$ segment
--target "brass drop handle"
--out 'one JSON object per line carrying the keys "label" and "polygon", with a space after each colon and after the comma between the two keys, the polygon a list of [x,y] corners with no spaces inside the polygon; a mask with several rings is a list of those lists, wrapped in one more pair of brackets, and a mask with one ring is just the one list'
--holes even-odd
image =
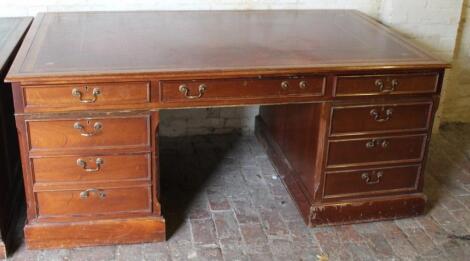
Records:
{"label": "brass drop handle", "polygon": [[370,149],[370,148],[374,148],[378,146],[379,145],[384,149],[388,147],[389,143],[390,142],[386,140],[382,140],[372,139],[371,140],[367,142],[365,146]]}
{"label": "brass drop handle", "polygon": [[283,90],[287,90],[289,86],[289,83],[286,81],[282,81],[281,84],[281,89]]}
{"label": "brass drop handle", "polygon": [[370,115],[372,116],[375,121],[380,122],[385,122],[391,119],[391,117],[393,113],[393,109],[391,108],[386,109],[386,111],[384,107],[382,107],[381,111],[384,112],[385,112],[385,116],[383,117],[380,112],[376,109],[375,108],[370,111]]}
{"label": "brass drop handle", "polygon": [[200,84],[198,88],[198,95],[190,95],[190,91],[187,85],[185,84],[181,84],[179,87],[179,92],[183,94],[184,94],[185,97],[189,99],[197,99],[202,97],[205,92],[207,88],[207,85],[205,84]]}
{"label": "brass drop handle", "polygon": [[379,92],[385,93],[389,93],[395,91],[395,90],[398,86],[399,85],[399,81],[397,79],[393,79],[389,88],[385,88],[385,84],[384,80],[380,79],[377,79],[375,82],[375,86],[378,88]]}
{"label": "brass drop handle", "polygon": [[375,174],[375,180],[372,179],[371,174],[366,172],[362,173],[361,177],[365,182],[365,183],[369,185],[376,184],[380,183],[383,176],[383,172],[382,171],[378,171],[375,173],[374,171],[372,174],[376,173]]}
{"label": "brass drop handle", "polygon": [[308,85],[307,87],[307,82],[305,81],[300,81],[299,84],[299,88],[303,90],[307,89]]}
{"label": "brass drop handle", "polygon": [[95,172],[100,171],[102,163],[103,164],[104,164],[104,160],[101,158],[96,158],[95,162],[96,166],[95,168],[88,168],[87,166],[87,162],[84,160],[80,158],[76,161],[77,166],[81,167],[82,168],[87,172]]}
{"label": "brass drop handle", "polygon": [[99,189],[91,188],[84,191],[80,192],[80,198],[85,199],[89,198],[91,193],[95,193],[100,199],[104,199],[106,197],[106,193],[103,190]]}
{"label": "brass drop handle", "polygon": [[377,79],[375,82],[375,86],[377,87],[380,92],[382,92],[383,89],[385,84],[383,83],[385,82],[381,79]]}
{"label": "brass drop handle", "polygon": [[399,81],[397,79],[393,79],[391,82],[391,91],[394,91],[399,85]]}
{"label": "brass drop handle", "polygon": [[386,148],[388,147],[389,143],[387,140],[383,140],[381,143],[381,147],[385,149]]}
{"label": "brass drop handle", "polygon": [[97,134],[101,131],[103,127],[102,123],[98,122],[95,122],[93,126],[93,129],[95,129],[91,132],[87,132],[82,124],[78,122],[75,122],[73,126],[73,128],[79,130],[82,137],[83,136],[88,137],[93,136]]}
{"label": "brass drop handle", "polygon": [[73,90],[72,88],[72,96],[80,98],[79,99],[80,103],[94,103],[97,101],[98,97],[101,93],[101,90],[98,88],[93,88],[92,92],[93,98],[91,99],[83,99],[83,94],[78,88],[74,88]]}

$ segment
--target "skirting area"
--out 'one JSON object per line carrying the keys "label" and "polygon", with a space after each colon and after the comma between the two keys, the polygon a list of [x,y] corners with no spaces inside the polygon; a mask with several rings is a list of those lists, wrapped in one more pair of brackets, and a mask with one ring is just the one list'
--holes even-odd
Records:
{"label": "skirting area", "polygon": [[12,260],[223,260],[315,260],[317,255],[324,253],[332,260],[387,260],[395,257],[407,260],[463,260],[470,255],[470,241],[457,238],[470,233],[470,134],[470,125],[449,125],[433,136],[426,171],[425,192],[429,199],[425,215],[415,218],[392,221],[318,228],[307,228],[261,146],[253,136],[241,136],[237,134],[199,136],[176,138],[162,138],[160,155],[162,181],[163,211],[167,221],[167,242],[160,243],[53,250],[26,250],[23,244],[13,256]]}

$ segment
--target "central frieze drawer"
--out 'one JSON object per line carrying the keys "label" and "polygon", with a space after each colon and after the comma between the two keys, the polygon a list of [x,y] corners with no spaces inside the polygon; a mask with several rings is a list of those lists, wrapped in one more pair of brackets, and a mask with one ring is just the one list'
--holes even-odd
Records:
{"label": "central frieze drawer", "polygon": [[423,158],[427,137],[424,133],[419,135],[397,136],[391,137],[381,137],[352,139],[330,140],[328,143],[328,154],[327,167],[345,167],[359,165],[379,164],[404,162],[421,161]]}
{"label": "central frieze drawer", "polygon": [[38,206],[39,216],[45,217],[50,216],[63,216],[101,214],[108,214],[124,212],[151,212],[151,206],[150,202],[151,194],[150,185],[140,187],[114,188],[105,188],[93,187],[88,189],[59,191],[46,191],[36,192]]}
{"label": "central frieze drawer", "polygon": [[66,182],[89,182],[104,181],[141,180],[150,180],[150,174],[151,158],[150,153],[143,153],[142,154],[114,155],[78,156],[39,157],[31,159],[34,172],[35,183]]}
{"label": "central frieze drawer", "polygon": [[222,99],[259,98],[268,98],[295,95],[293,96],[323,96],[325,91],[325,77],[321,76],[310,76],[312,77],[284,78],[265,78],[261,79],[257,78],[235,79],[201,80],[171,81],[160,81],[160,98],[162,102],[175,102]]}
{"label": "central frieze drawer", "polygon": [[118,118],[107,117],[46,120],[31,120],[27,121],[29,136],[31,150],[54,149],[86,148],[88,149],[108,147],[135,147],[150,146],[149,136],[150,120],[148,115]]}
{"label": "central frieze drawer", "polygon": [[354,135],[372,133],[381,133],[403,131],[424,131],[428,129],[430,125],[432,110],[432,101],[424,102],[396,103],[389,103],[369,105],[334,106],[331,111],[331,117],[330,136],[349,135]]}
{"label": "central frieze drawer", "polygon": [[23,88],[24,101],[26,110],[31,110],[43,108],[77,108],[88,109],[100,106],[146,103],[150,102],[150,86],[149,82],[122,82],[120,83],[104,83],[82,84],[58,85],[28,86]]}
{"label": "central frieze drawer", "polygon": [[407,94],[435,93],[437,91],[439,75],[438,73],[420,73],[418,74],[408,74],[368,75],[338,76],[335,83],[334,94],[336,96],[352,96],[375,95],[384,95]]}
{"label": "central frieze drawer", "polygon": [[327,172],[326,177],[324,191],[324,198],[328,198],[354,196],[375,194],[394,193],[408,191],[414,191],[417,189],[419,176],[421,169],[420,165],[413,165],[409,166],[391,167],[385,168],[367,169]]}

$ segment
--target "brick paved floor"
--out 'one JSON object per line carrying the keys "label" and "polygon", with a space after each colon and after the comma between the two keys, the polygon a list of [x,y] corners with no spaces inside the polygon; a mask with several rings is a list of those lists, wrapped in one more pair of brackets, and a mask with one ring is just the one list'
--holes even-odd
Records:
{"label": "brick paved floor", "polygon": [[330,260],[470,260],[470,241],[452,238],[448,235],[464,235],[470,233],[470,125],[450,125],[443,128],[441,133],[433,136],[426,176],[426,193],[430,199],[426,216],[392,221],[310,229],[305,226],[287,193],[262,149],[254,137],[245,137],[237,135],[215,135],[166,139],[161,140],[161,164],[162,188],[169,235],[169,240],[163,243],[82,248],[63,250],[27,251],[22,245],[11,259],[16,260],[127,260],[316,260],[316,255],[323,252],[329,255]]}

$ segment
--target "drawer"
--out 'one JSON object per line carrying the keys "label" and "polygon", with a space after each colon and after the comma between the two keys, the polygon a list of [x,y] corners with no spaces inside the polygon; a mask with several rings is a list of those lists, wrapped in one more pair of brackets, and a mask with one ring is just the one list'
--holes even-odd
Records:
{"label": "drawer", "polygon": [[103,214],[113,214],[121,212],[144,212],[149,213],[151,210],[151,191],[149,185],[144,187],[114,188],[110,189],[92,188],[81,190],[53,191],[46,191],[36,192],[36,196],[38,205],[38,212],[40,217],[55,216],[73,216]]}
{"label": "drawer", "polygon": [[331,172],[327,172],[325,176],[324,194],[324,198],[346,197],[357,196],[364,196],[372,194],[397,193],[417,190],[418,182],[421,169],[420,165],[410,165],[412,166],[407,166],[354,170]]}
{"label": "drawer", "polygon": [[98,118],[86,118],[43,120],[28,120],[27,125],[29,133],[30,149],[35,150],[68,149],[87,149],[113,147],[137,147],[150,146],[149,133],[150,123],[150,119],[148,115],[141,116],[116,118],[108,117]]}
{"label": "drawer", "polygon": [[199,80],[175,81],[160,81],[160,98],[162,102],[203,101],[203,100],[238,99],[281,97],[294,95],[295,96],[323,96],[325,91],[325,77],[321,76],[314,76],[310,77],[288,78],[267,78],[261,79],[257,78],[237,79]]}
{"label": "drawer", "polygon": [[336,77],[334,92],[334,96],[351,96],[374,95],[414,94],[431,93],[437,93],[438,86],[439,74],[437,73],[421,73],[419,74],[394,74],[382,75],[340,76]]}
{"label": "drawer", "polygon": [[401,103],[385,104],[363,105],[341,106],[333,106],[331,112],[330,136],[348,135],[352,135],[374,133],[382,133],[402,131],[425,131],[429,128],[432,114],[432,101],[425,102]]}
{"label": "drawer", "polygon": [[125,180],[150,180],[150,162],[151,158],[150,153],[144,153],[142,154],[116,155],[82,156],[69,156],[47,157],[31,158],[34,175],[35,183],[68,182],[118,181]]}
{"label": "drawer", "polygon": [[358,139],[348,139],[332,140],[328,141],[328,152],[327,167],[344,167],[362,165],[390,163],[409,162],[421,161],[423,159],[427,138],[424,133],[419,135],[414,135],[387,137],[362,138]]}
{"label": "drawer", "polygon": [[123,83],[107,83],[85,84],[57,85],[33,86],[28,86],[23,88],[24,103],[26,110],[32,110],[36,108],[57,108],[70,107],[87,109],[101,106],[110,105],[131,104],[146,103],[150,102],[150,86],[149,82],[125,82]]}

